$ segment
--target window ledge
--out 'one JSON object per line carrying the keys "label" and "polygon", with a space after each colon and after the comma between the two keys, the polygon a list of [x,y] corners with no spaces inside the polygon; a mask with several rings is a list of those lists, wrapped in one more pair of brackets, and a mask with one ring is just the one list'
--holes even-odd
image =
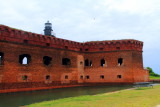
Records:
{"label": "window ledge", "polygon": [[27,64],[20,64],[20,66],[24,66],[27,67],[31,65]]}

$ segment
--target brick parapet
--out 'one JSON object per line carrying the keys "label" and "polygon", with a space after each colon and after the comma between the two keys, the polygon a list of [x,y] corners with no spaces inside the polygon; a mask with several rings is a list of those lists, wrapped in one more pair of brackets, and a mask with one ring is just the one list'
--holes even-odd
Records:
{"label": "brick parapet", "polygon": [[143,43],[143,42],[137,40],[129,39],[125,40],[121,40],[103,41],[98,41],[86,42],[82,43],[68,40],[63,39],[54,37],[52,36],[47,36],[39,34],[37,34],[20,30],[3,25],[0,25],[0,40],[5,41],[9,41],[19,43],[29,44],[34,45],[44,46],[48,47],[52,47],[56,48],[63,49],[71,50],[81,52],[96,52],[111,51],[128,50],[133,50],[142,51]]}
{"label": "brick parapet", "polygon": [[88,51],[92,52],[99,51],[112,51],[127,50],[135,50],[142,51],[143,43],[143,42],[136,40],[131,39],[128,39],[124,40],[120,40],[104,41],[98,41],[88,42],[84,43],[84,48],[87,49],[88,47]]}

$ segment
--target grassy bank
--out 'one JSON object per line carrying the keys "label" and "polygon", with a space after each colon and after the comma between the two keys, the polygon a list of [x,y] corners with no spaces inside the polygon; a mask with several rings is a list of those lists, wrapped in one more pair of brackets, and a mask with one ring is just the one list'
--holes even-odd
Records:
{"label": "grassy bank", "polygon": [[150,76],[150,79],[160,79],[160,76]]}
{"label": "grassy bank", "polygon": [[41,102],[42,103],[37,103],[30,105],[26,106],[29,107],[154,107],[159,104],[160,104],[160,85],[156,86],[152,87],[154,88],[145,88],[129,90],[124,90],[114,93],[108,93],[96,95],[91,95],[76,97],[66,98],[57,100]]}

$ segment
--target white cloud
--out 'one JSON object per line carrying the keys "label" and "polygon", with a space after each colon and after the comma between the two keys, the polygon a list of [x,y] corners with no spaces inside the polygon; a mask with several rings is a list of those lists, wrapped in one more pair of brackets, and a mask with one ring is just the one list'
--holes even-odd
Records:
{"label": "white cloud", "polygon": [[160,5],[160,1],[158,0],[151,0],[153,1],[149,0],[103,0],[102,4],[108,7],[109,8],[107,9],[114,10],[122,12],[128,12],[132,14],[139,14],[143,15],[147,14],[151,14],[156,11],[159,11],[160,10],[159,3]]}
{"label": "white cloud", "polygon": [[[136,39],[144,41],[144,56],[145,66],[149,66],[154,67],[154,69],[158,70],[158,64],[160,59],[156,58],[159,56],[160,49],[159,51],[160,41],[159,43],[160,38],[159,33],[160,35],[160,19],[159,21],[160,15],[160,8],[159,3],[160,5],[160,0],[22,0],[0,0],[0,8],[1,6],[0,15],[0,23],[2,24],[32,32],[43,33],[44,24],[48,19],[52,23],[54,32],[55,32],[57,37],[78,41],[86,41],[101,40],[124,39]],[[149,61],[153,58],[155,63]]]}

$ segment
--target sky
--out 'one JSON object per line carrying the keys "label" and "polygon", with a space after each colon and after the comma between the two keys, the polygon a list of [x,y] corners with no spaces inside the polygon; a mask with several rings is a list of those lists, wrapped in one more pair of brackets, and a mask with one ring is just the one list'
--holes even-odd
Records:
{"label": "sky", "polygon": [[160,52],[160,0],[0,0],[0,24],[6,25],[15,28],[40,34],[43,34],[44,27],[44,23],[48,21],[48,20],[52,23],[52,27],[56,37],[80,42],[93,41],[111,40],[128,39],[134,39],[139,40],[144,42],[143,53],[143,57],[144,67],[151,67],[156,73],[160,74],[160,56],[159,58]]}

